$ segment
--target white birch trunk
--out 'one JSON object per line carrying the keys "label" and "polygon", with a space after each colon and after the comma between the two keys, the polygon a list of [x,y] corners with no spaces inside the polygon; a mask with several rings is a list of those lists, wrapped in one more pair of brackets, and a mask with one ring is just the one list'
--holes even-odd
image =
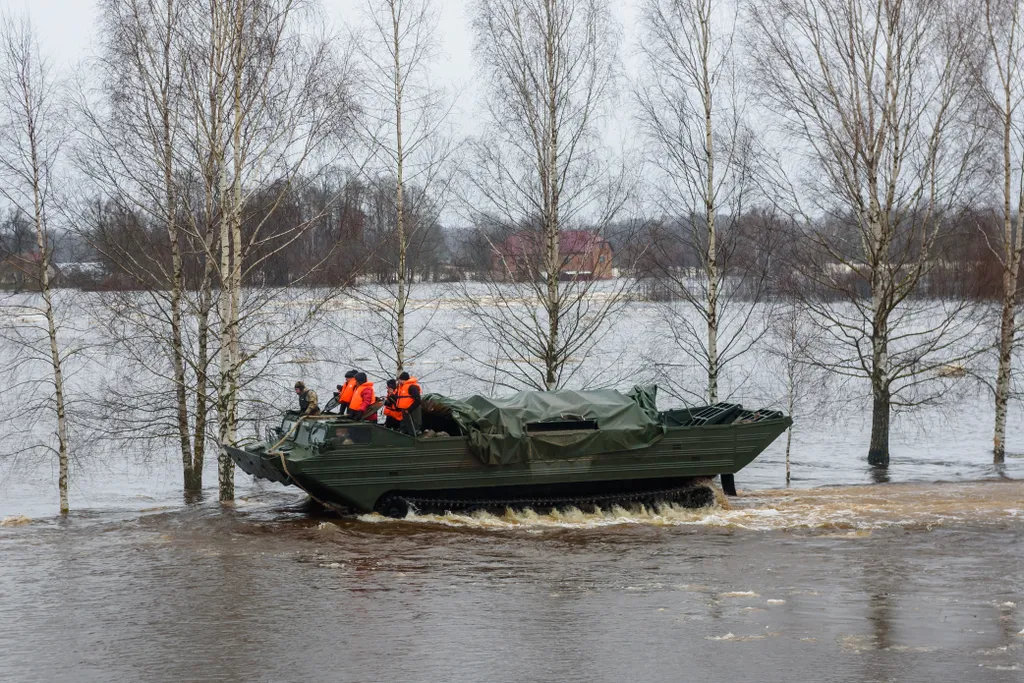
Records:
{"label": "white birch trunk", "polygon": [[[991,95],[990,104],[1000,120],[1001,150],[1003,159],[1002,206],[1002,247],[999,255],[1002,268],[1002,290],[1000,324],[997,346],[998,364],[994,398],[995,414],[993,441],[993,462],[1000,465],[1005,459],[1006,417],[1011,386],[1013,349],[1016,339],[1016,305],[1020,260],[1024,249],[1020,227],[1020,213],[1024,208],[1024,184],[1019,190],[1014,207],[1013,185],[1015,174],[1015,162],[1019,165],[1021,159],[1015,157],[1014,141],[1019,135],[1019,122],[1015,121],[1017,91],[1021,86],[1018,73],[1022,65],[1018,33],[1021,3],[1015,0],[1009,5],[1010,17],[1002,15],[993,0],[985,0],[986,25],[998,88]],[[1003,36],[1006,42],[1003,46],[997,36]],[[1001,47],[1006,53],[1000,54]]]}
{"label": "white birch trunk", "polygon": [[548,23],[545,33],[546,106],[544,125],[546,133],[546,144],[540,166],[543,196],[546,268],[547,272],[546,303],[548,322],[546,349],[545,388],[550,391],[558,387],[558,370],[561,366],[559,355],[560,296],[559,279],[561,268],[559,207],[559,182],[560,178],[558,137],[559,131],[559,113],[558,88],[556,84],[558,64],[556,42],[558,38],[554,13],[557,9],[550,2],[545,4]]}
{"label": "white birch trunk", "polygon": [[[792,355],[787,361],[788,376],[787,379],[787,414],[792,418],[794,414],[796,393],[796,374],[797,368]],[[792,425],[787,429],[787,434],[785,452],[785,477],[786,485],[789,486],[791,481],[791,459],[790,461],[793,428]],[[794,355],[796,351],[795,344],[795,324],[793,331],[794,343],[789,350]]]}
{"label": "white birch trunk", "polygon": [[[1006,114],[1004,118],[1002,147],[1004,161],[1003,204],[1003,248],[1001,256],[1003,269],[1000,326],[998,342],[998,365],[994,400],[995,404],[995,420],[993,442],[993,460],[996,465],[1005,462],[1005,441],[1007,409],[1011,383],[1012,357],[1016,328],[1016,296],[1021,251],[1019,226],[1014,225],[1021,218],[1013,216],[1011,207],[1012,195],[1011,184],[1013,172],[1011,151],[1012,121],[1010,102],[1011,92],[1006,89]],[[1018,203],[1018,210],[1024,207],[1023,201]]]}
{"label": "white birch trunk", "polygon": [[711,42],[710,6],[707,14],[700,17],[701,37],[701,96],[704,109],[706,182],[705,199],[705,216],[707,228],[707,251],[705,261],[706,275],[708,279],[706,308],[707,330],[707,344],[708,398],[710,405],[718,402],[719,359],[718,348],[718,296],[719,272],[717,256],[715,158],[713,130],[713,92],[709,65]]}
{"label": "white birch trunk", "polygon": [[57,95],[54,85],[49,79],[47,66],[42,62],[36,38],[28,21],[20,21],[0,14],[0,52],[5,101],[4,110],[11,118],[2,124],[13,128],[6,136],[8,140],[14,139],[11,149],[4,149],[3,167],[7,170],[16,169],[11,177],[0,180],[6,186],[0,187],[0,193],[18,210],[32,219],[38,256],[38,269],[36,273],[43,303],[50,368],[54,391],[58,464],[58,482],[60,513],[66,515],[69,511],[69,471],[70,449],[64,370],[49,270],[52,258],[47,231],[49,226],[45,207],[52,181],[55,147],[60,120],[51,100]]}
{"label": "white birch trunk", "polygon": [[393,33],[394,77],[394,103],[396,131],[395,136],[396,186],[395,191],[396,213],[396,227],[398,246],[398,259],[396,313],[395,319],[396,329],[396,374],[403,373],[405,364],[406,328],[406,312],[408,296],[407,269],[407,239],[405,221],[404,190],[404,176],[405,154],[402,123],[403,99],[403,87],[401,54],[400,23],[396,9],[396,5],[393,1],[391,6]]}
{"label": "white birch trunk", "polygon": [[[233,400],[231,395],[233,366],[232,351],[232,317],[234,308],[232,302],[233,294],[231,272],[232,266],[231,251],[233,240],[231,225],[232,219],[230,215],[223,215],[220,224],[220,260],[221,288],[219,305],[220,311],[220,333],[218,399],[218,439],[220,446],[218,458],[218,480],[219,500],[233,500],[233,463],[224,446],[232,444],[231,425],[231,411]],[[227,197],[227,183],[222,170],[221,197]]]}
{"label": "white birch trunk", "polygon": [[39,142],[36,136],[36,126],[30,92],[26,89],[25,107],[29,150],[31,159],[34,225],[39,256],[39,278],[46,322],[51,368],[54,384],[58,447],[58,480],[60,513],[66,515],[69,511],[69,443],[62,361],[58,341],[58,334],[49,276],[51,253],[49,249],[42,199],[43,187],[42,169],[39,157]]}
{"label": "white birch trunk", "polygon": [[60,503],[60,513],[66,515],[69,511],[68,489],[69,485],[69,443],[62,361],[58,344],[58,335],[49,277],[50,254],[45,231],[45,224],[42,214],[38,168],[35,157],[35,144],[31,142],[33,149],[33,162],[35,174],[34,196],[36,212],[35,220],[37,243],[40,256],[40,264],[39,275],[44,303],[44,311],[46,319],[50,357],[55,393],[55,402],[57,425],[59,476],[58,483]]}
{"label": "white birch trunk", "polygon": [[161,153],[162,177],[164,189],[165,214],[164,218],[171,254],[170,302],[171,316],[171,356],[176,408],[176,424],[183,470],[183,489],[187,495],[195,495],[202,489],[202,469],[196,467],[188,415],[188,394],[185,372],[186,357],[183,338],[183,270],[177,212],[177,195],[174,174],[175,161],[173,143],[172,101],[171,94],[173,59],[172,55],[175,20],[175,0],[166,0],[165,31],[162,56],[163,71],[157,93],[157,107],[161,117],[162,148]]}
{"label": "white birch trunk", "polygon": [[875,207],[869,219],[871,226],[871,278],[872,314],[871,345],[872,349],[870,378],[872,393],[872,425],[868,455],[869,464],[876,467],[887,467],[889,463],[890,395],[888,371],[888,354],[889,334],[888,319],[890,306],[885,294],[892,289],[889,280],[892,276],[888,262],[888,238]]}
{"label": "white birch trunk", "polygon": [[[220,287],[219,312],[219,378],[217,386],[218,410],[218,496],[221,501],[233,499],[233,463],[224,447],[232,443],[231,414],[233,402],[232,391],[234,363],[232,357],[234,304],[233,273],[234,217],[233,194],[229,190],[226,161],[226,144],[220,107],[223,100],[223,90],[227,75],[215,72],[213,93],[210,132],[211,165],[217,169],[217,198],[219,205],[219,283]],[[217,1],[213,20],[211,53],[216,63],[222,66],[227,62],[226,71],[230,72],[234,66],[234,55],[232,48],[234,17],[227,18],[228,8],[227,3]]]}

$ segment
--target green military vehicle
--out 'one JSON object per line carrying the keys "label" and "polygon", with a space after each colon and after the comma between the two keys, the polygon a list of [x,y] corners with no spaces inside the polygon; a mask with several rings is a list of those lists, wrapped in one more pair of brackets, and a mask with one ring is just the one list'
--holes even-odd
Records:
{"label": "green military vehicle", "polygon": [[390,517],[405,517],[410,511],[437,512],[531,507],[536,510],[573,506],[584,508],[673,502],[696,508],[713,503],[712,478],[721,474],[724,491],[734,494],[733,475],[751,462],[792,423],[791,418],[772,410],[749,411],[736,404],[721,403],[700,408],[657,411],[655,387],[637,387],[627,394],[612,390],[523,392],[501,399],[474,396],[460,401],[436,394],[423,396],[421,432],[414,436],[369,422],[329,413],[302,417],[293,412],[285,413],[280,427],[270,429],[265,442],[226,448],[243,471],[264,479],[298,487],[323,504],[348,511],[377,512]]}

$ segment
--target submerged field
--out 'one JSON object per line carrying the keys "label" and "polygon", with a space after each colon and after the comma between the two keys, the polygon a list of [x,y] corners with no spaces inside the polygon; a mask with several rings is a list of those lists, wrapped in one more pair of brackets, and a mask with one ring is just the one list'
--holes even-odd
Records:
{"label": "submerged field", "polygon": [[[862,386],[821,384],[795,415],[792,487],[785,488],[782,438],[737,477],[742,496],[701,511],[676,508],[457,515],[412,515],[407,519],[310,517],[299,491],[237,475],[238,498],[230,507],[217,504],[213,453],[207,463],[205,499],[184,504],[175,452],[169,441],[125,442],[100,434],[88,408],[118,389],[138,395],[140,410],[124,417],[134,429],[147,429],[138,416],[161,401],[154,377],[103,343],[103,319],[86,296],[67,319],[88,350],[79,357],[71,383],[79,399],[69,518],[56,517],[56,473],[51,458],[28,452],[0,461],[0,621],[13,625],[0,647],[0,672],[13,681],[255,680],[566,681],[674,680],[1019,681],[1024,663],[1024,488],[1024,420],[1019,402],[1011,404],[1007,464],[991,465],[992,402],[982,387],[964,382],[940,404],[896,418],[890,469],[881,475],[865,465],[869,423]],[[249,392],[260,397],[242,434],[251,434],[294,401],[290,384],[301,377],[324,396],[350,366],[366,368],[378,381],[379,331],[357,301],[339,300],[329,307],[301,345],[278,352]],[[494,356],[450,295],[439,287],[418,289],[413,368],[428,391],[452,394],[507,392],[479,360]],[[679,386],[700,387],[700,371],[684,362],[657,369],[666,345],[661,310],[653,304],[632,303],[582,361],[578,383],[626,387],[647,380],[676,386],[660,395],[663,408],[681,404]],[[723,398],[753,407],[783,405],[784,385],[775,358],[760,348],[737,362],[723,379]],[[47,426],[24,388],[0,394],[2,442],[13,447],[45,434]],[[304,303],[296,298],[267,313],[281,324]],[[0,360],[11,368],[18,350],[5,346]]]}
{"label": "submerged field", "polygon": [[[73,433],[72,509],[135,511],[179,502],[180,470],[171,440],[126,440],[122,437],[168,433],[167,385],[157,377],[164,363],[157,352],[145,365],[129,362],[105,335],[112,319],[96,294],[67,293],[63,313],[68,339],[82,351],[75,356],[70,381],[76,427]],[[880,482],[966,481],[996,477],[1016,477],[1024,472],[1024,414],[1018,401],[1010,403],[1007,464],[997,470],[991,463],[990,450],[993,410],[989,393],[980,383],[964,381],[935,405],[896,415],[892,438],[892,464],[887,473],[874,472],[864,463],[871,422],[863,383],[814,382],[796,408],[792,462],[794,487]],[[277,412],[295,403],[291,385],[298,378],[317,389],[324,400],[349,367],[363,368],[382,386],[386,366],[386,332],[364,303],[347,296],[331,300],[312,321],[297,322],[317,293],[297,289],[259,311],[252,328],[256,331],[303,324],[306,337],[259,360],[266,368],[247,388],[249,402],[242,436],[260,433]],[[459,396],[473,393],[506,394],[501,369],[529,359],[502,358],[483,338],[482,321],[465,315],[456,292],[442,285],[422,285],[414,289],[410,322],[410,366],[427,391]],[[672,346],[662,305],[632,301],[610,321],[601,339],[580,358],[572,359],[580,368],[569,386],[609,386],[625,389],[636,383],[660,383],[660,407],[697,404],[705,379],[701,369]],[[27,452],[0,460],[0,515],[51,515],[56,498],[56,467],[45,453]],[[722,375],[720,399],[755,407],[785,408],[785,377],[765,338],[749,353],[733,360]],[[26,383],[0,394],[0,435],[9,452],[42,440],[49,426],[45,413],[34,406],[42,389]],[[782,437],[737,478],[741,489],[769,489],[784,485],[784,441]],[[96,418],[95,406],[118,392],[137,397],[133,413]],[[240,497],[265,489],[238,472]],[[0,359],[9,369],[21,351],[8,343],[0,352]],[[18,366],[18,381],[46,370],[38,364]],[[6,323],[31,326],[31,316],[4,314]],[[206,483],[213,487],[215,453],[211,442]],[[753,319],[770,322],[774,312],[764,305]]]}

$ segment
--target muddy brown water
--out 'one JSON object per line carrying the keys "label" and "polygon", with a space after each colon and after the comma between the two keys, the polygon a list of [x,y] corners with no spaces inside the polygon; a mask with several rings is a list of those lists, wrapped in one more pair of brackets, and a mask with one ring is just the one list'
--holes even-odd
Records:
{"label": "muddy brown water", "polygon": [[1024,482],[991,482],[888,485],[755,492],[709,510],[607,510],[599,514],[424,516],[398,521],[369,516],[353,519],[312,517],[289,506],[296,496],[256,495],[229,509],[210,503],[125,516],[82,514],[63,520],[7,517],[0,528],[0,680],[7,681],[872,681],[1024,681]]}

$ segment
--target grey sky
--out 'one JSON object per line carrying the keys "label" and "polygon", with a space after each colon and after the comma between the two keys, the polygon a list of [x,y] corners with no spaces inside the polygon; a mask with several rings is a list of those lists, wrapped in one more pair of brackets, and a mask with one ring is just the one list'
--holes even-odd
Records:
{"label": "grey sky", "polygon": [[[61,67],[70,67],[88,55],[95,35],[96,0],[0,0],[0,5],[17,13],[28,13],[40,35],[44,50]],[[474,63],[472,59],[467,0],[436,0],[440,12],[439,39],[444,55],[437,68],[438,80],[465,93],[473,92]],[[351,25],[365,0],[321,0],[324,10],[339,33],[345,33],[347,26]],[[627,57],[635,52],[633,41],[636,0],[612,3],[615,16],[623,28],[622,54]]]}
{"label": "grey sky", "polygon": [[[477,78],[472,52],[472,38],[469,22],[469,0],[435,0],[439,15],[439,42],[442,54],[435,68],[435,82],[460,95],[453,108],[449,122],[451,129],[461,135],[474,134],[483,119],[479,116],[480,96],[485,92]],[[28,13],[39,35],[43,50],[58,68],[69,70],[88,56],[95,46],[97,10],[97,0],[0,0],[0,6],[17,14]],[[620,87],[602,127],[605,144],[612,150],[627,150],[636,148],[635,127],[629,123],[633,109],[630,105],[628,91]],[[620,51],[627,78],[636,72],[636,8],[640,0],[611,0],[612,13],[622,29]],[[358,25],[360,14],[367,0],[320,0],[328,21],[339,36],[347,37]]]}

